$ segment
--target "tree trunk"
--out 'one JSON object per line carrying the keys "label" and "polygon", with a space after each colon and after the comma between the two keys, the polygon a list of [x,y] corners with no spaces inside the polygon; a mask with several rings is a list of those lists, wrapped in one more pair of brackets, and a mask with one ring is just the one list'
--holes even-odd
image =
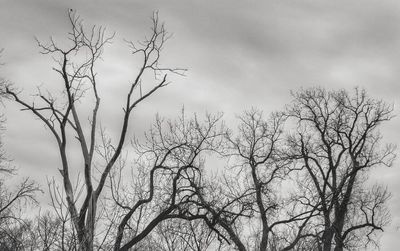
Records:
{"label": "tree trunk", "polygon": [[327,228],[324,232],[322,238],[322,246],[323,246],[322,250],[325,251],[331,251],[333,235],[333,232],[331,228]]}
{"label": "tree trunk", "polygon": [[86,245],[88,249],[87,251],[91,251],[93,250],[94,234],[95,225],[96,211],[97,200],[95,196],[95,192],[92,192],[92,194],[89,203],[87,215],[87,220],[86,224],[87,228],[86,239],[87,245]]}
{"label": "tree trunk", "polygon": [[336,241],[336,245],[334,251],[343,251],[344,244],[341,238],[340,238]]}

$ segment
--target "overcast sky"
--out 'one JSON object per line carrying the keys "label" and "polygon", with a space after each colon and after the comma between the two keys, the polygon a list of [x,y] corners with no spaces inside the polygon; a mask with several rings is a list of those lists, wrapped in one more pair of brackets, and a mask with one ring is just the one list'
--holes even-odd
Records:
{"label": "overcast sky", "polygon": [[[118,128],[119,124],[111,123],[121,117],[122,97],[136,70],[135,59],[122,39],[137,41],[149,32],[151,12],[158,9],[160,18],[174,35],[166,46],[164,57],[161,62],[165,65],[183,67],[189,69],[186,77],[172,77],[172,84],[158,93],[139,108],[134,116],[132,134],[145,130],[153,120],[156,112],[168,117],[177,115],[184,104],[186,112],[223,111],[229,119],[245,109],[255,106],[268,112],[282,108],[291,99],[289,91],[309,86],[321,86],[334,89],[343,88],[363,87],[374,97],[394,104],[396,117],[382,129],[385,141],[400,144],[399,94],[400,89],[400,1],[372,1],[362,0],[322,1],[308,0],[244,1],[46,1],[39,0],[31,1],[0,0],[0,48],[5,48],[1,61],[6,64],[0,69],[0,74],[24,89],[25,93],[30,93],[37,85],[50,86],[59,85],[60,81],[52,69],[51,58],[39,54],[34,37],[44,41],[51,35],[62,40],[69,28],[66,13],[69,8],[76,9],[88,25],[95,24],[107,26],[110,33],[116,31],[115,41],[106,51],[99,73],[106,106],[102,108],[104,125],[112,132]],[[19,112],[17,106],[10,104],[5,110],[7,121],[5,136],[6,148],[23,174],[31,176],[42,184],[46,181],[45,176],[59,175],[56,170],[60,164],[54,140],[40,122],[34,119],[31,114]],[[400,245],[400,169],[398,160],[394,167],[381,169],[373,173],[373,178],[387,185],[393,194],[390,204],[392,222],[381,240],[381,251],[397,250]]]}

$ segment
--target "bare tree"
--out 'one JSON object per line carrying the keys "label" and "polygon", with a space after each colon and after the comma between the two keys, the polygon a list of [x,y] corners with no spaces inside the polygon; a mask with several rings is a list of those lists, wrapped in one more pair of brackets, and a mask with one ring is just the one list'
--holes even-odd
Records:
{"label": "bare tree", "polygon": [[166,221],[161,222],[157,227],[142,243],[139,250],[146,250],[175,251],[182,251],[186,250],[191,251],[196,251],[215,250],[214,244],[216,235],[214,233],[202,220],[198,220],[188,221],[180,219],[171,219]]}
{"label": "bare tree", "polygon": [[204,121],[200,121],[197,117],[187,119],[183,113],[179,120],[166,122],[159,118],[147,135],[144,143],[134,143],[139,154],[138,167],[131,180],[135,181],[133,185],[129,182],[130,187],[124,186],[123,179],[124,175],[119,174],[111,177],[111,184],[115,203],[121,210],[115,244],[113,250],[127,250],[138,245],[160,224],[171,219],[178,219],[189,221],[202,219],[206,217],[196,205],[196,192],[190,184],[201,182],[205,154],[214,151],[220,147],[223,127],[218,127],[220,116],[208,115]]}
{"label": "bare tree", "polygon": [[321,216],[313,218],[312,225],[315,230],[316,241],[320,249],[326,251],[333,249],[337,251],[354,248],[358,250],[360,246],[364,246],[374,239],[372,234],[377,230],[383,231],[383,228],[388,221],[388,214],[385,203],[390,194],[384,188],[376,187],[369,188],[365,183],[368,176],[368,172],[372,167],[390,166],[394,157],[394,145],[380,146],[381,137],[378,130],[382,123],[389,121],[392,117],[392,107],[383,102],[369,98],[364,90],[355,89],[353,96],[344,90],[336,91],[329,91],[319,88],[312,88],[293,93],[294,101],[288,109],[289,114],[297,125],[297,132],[293,133],[289,139],[290,151],[292,156],[298,160],[297,168],[301,169],[300,180],[300,185],[303,196],[303,205],[307,207],[318,207]]}
{"label": "bare tree", "polygon": [[296,246],[300,239],[304,238],[302,231],[316,209],[296,210],[289,195],[280,191],[280,183],[287,177],[290,160],[283,157],[282,152],[284,148],[282,136],[284,121],[283,114],[275,113],[271,115],[270,119],[264,119],[261,112],[254,109],[243,113],[239,118],[239,125],[236,137],[232,132],[226,135],[225,145],[220,149],[223,155],[229,159],[229,168],[226,172],[232,173],[231,177],[225,175],[220,184],[211,185],[209,189],[198,189],[199,197],[204,207],[211,213],[213,227],[220,227],[239,250],[289,250]]}
{"label": "bare tree", "polygon": [[[61,94],[57,96],[40,90],[34,102],[25,101],[21,98],[21,94],[9,85],[5,91],[9,98],[22,106],[23,110],[31,112],[45,124],[56,140],[61,160],[61,166],[60,171],[66,196],[65,198],[69,213],[78,237],[80,250],[93,250],[97,211],[100,198],[112,168],[118,159],[125,144],[130,118],[134,109],[158,90],[168,84],[167,73],[183,74],[184,70],[160,66],[160,58],[163,47],[170,36],[159,21],[157,13],[152,16],[152,27],[150,36],[143,41],[138,43],[129,42],[132,53],[141,58],[141,64],[135,78],[128,86],[121,121],[122,125],[119,136],[112,145],[112,153],[110,159],[98,171],[99,175],[93,172],[94,162],[97,157],[95,149],[97,142],[99,118],[101,99],[98,90],[98,76],[96,70],[97,63],[101,57],[105,47],[112,41],[114,34],[107,35],[104,27],[94,26],[85,30],[82,19],[70,10],[68,14],[71,29],[68,34],[69,45],[60,46],[51,38],[48,43],[43,43],[37,40],[42,54],[51,55],[59,66],[52,68],[59,74],[62,85]],[[76,138],[81,150],[83,165],[79,167],[74,166],[67,152],[68,146],[74,143]],[[83,172],[85,189],[81,199],[74,191],[71,171]],[[94,101],[89,121],[85,123],[85,116],[80,114],[80,105],[85,98]],[[144,84],[145,76],[148,72],[155,75],[153,83]]]}
{"label": "bare tree", "polygon": [[29,233],[30,226],[24,216],[25,210],[28,205],[32,203],[36,203],[35,194],[39,189],[35,182],[32,181],[27,178],[17,185],[15,189],[11,189],[11,185],[6,185],[2,176],[0,182],[0,250],[24,250],[31,245],[27,240],[30,240]]}

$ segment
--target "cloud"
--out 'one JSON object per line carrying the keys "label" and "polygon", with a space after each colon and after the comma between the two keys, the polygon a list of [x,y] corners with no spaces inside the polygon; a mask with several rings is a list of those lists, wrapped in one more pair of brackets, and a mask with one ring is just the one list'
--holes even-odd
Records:
{"label": "cloud", "polygon": [[[186,67],[190,70],[185,78],[174,78],[173,83],[141,106],[135,114],[135,126],[131,133],[138,133],[146,129],[154,117],[155,112],[170,116],[178,113],[181,106],[185,105],[187,111],[224,111],[228,117],[240,112],[246,107],[257,106],[267,111],[280,109],[291,99],[289,91],[305,86],[321,85],[330,88],[351,88],[358,86],[366,88],[372,96],[383,99],[395,105],[399,116],[400,72],[399,66],[400,50],[400,1],[317,1],[307,0],[257,1],[145,1],[67,1],[2,1],[2,5],[8,7],[0,9],[0,46],[6,49],[2,60],[7,63],[1,70],[2,75],[24,88],[28,94],[37,84],[56,85],[60,82],[51,69],[50,58],[39,54],[33,38],[38,37],[45,40],[51,35],[61,40],[69,29],[65,11],[69,8],[77,9],[87,24],[101,24],[118,33],[115,41],[106,52],[99,73],[103,93],[108,95],[102,109],[104,122],[112,132],[118,130],[119,124],[112,123],[121,116],[121,97],[135,73],[137,59],[130,54],[122,39],[139,40],[148,30],[152,11],[159,10],[160,18],[166,21],[167,28],[175,34],[167,45],[162,62],[166,65]],[[38,125],[28,114],[18,115],[15,106],[7,107],[8,127],[8,144],[17,162],[29,169],[47,170],[54,167],[54,163],[45,163],[20,145],[43,140],[43,128],[37,125],[31,130],[21,120]],[[390,206],[394,209],[399,209],[400,187],[397,181],[400,176],[398,168],[384,170],[388,173],[377,179],[389,185],[389,189],[394,193]],[[385,138],[400,144],[400,119],[394,119],[383,131]],[[400,244],[395,227],[391,228],[382,240],[382,250],[391,250]],[[47,138],[39,147],[48,150],[56,145]],[[393,210],[394,218],[398,219],[400,210]]]}

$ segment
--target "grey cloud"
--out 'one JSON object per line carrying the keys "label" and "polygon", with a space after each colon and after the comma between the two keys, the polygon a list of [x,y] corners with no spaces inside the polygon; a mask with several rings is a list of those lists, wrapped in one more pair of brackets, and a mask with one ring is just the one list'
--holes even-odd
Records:
{"label": "grey cloud", "polygon": [[[48,58],[39,55],[33,39],[34,34],[44,40],[51,34],[60,39],[69,30],[65,14],[67,8],[76,8],[88,24],[102,24],[117,32],[116,40],[106,53],[100,71],[103,94],[109,94],[106,103],[111,105],[103,107],[103,121],[112,133],[120,126],[112,124],[121,114],[120,96],[124,91],[129,80],[134,74],[135,62],[121,38],[137,40],[148,30],[150,16],[153,10],[159,10],[161,19],[165,20],[167,28],[175,34],[166,47],[164,64],[185,67],[190,69],[186,78],[174,78],[173,83],[139,108],[134,119],[141,122],[132,129],[131,134],[137,134],[146,129],[153,119],[156,111],[163,115],[175,116],[183,104],[188,112],[196,111],[224,111],[228,117],[254,105],[269,111],[283,108],[284,104],[291,100],[289,92],[303,86],[321,85],[331,88],[352,88],[357,85],[366,88],[371,95],[394,103],[399,116],[400,72],[400,1],[315,1],[309,0],[255,1],[145,1],[71,1],[67,2],[53,1],[0,1],[5,8],[0,8],[0,47],[6,48],[3,59],[8,64],[1,69],[2,74],[24,88],[29,93],[33,85],[43,83],[50,85],[59,83],[56,75],[52,74]],[[395,223],[399,223],[400,187],[397,181],[400,176],[399,168],[385,169],[385,175],[374,175],[388,185],[393,194],[391,205]],[[26,140],[22,137],[7,141],[17,158],[16,162],[22,163],[32,170],[39,164],[45,170],[53,168],[53,163],[46,166],[17,146]],[[14,116],[15,109],[7,108],[9,124],[7,135],[17,135],[22,133],[32,141],[43,139],[42,135],[34,131],[25,132],[20,122],[20,116]],[[392,225],[382,240],[382,250],[392,250],[400,244],[396,227]],[[385,128],[384,137],[400,145],[400,121],[397,117]],[[50,148],[55,145],[46,140],[40,148]]]}

